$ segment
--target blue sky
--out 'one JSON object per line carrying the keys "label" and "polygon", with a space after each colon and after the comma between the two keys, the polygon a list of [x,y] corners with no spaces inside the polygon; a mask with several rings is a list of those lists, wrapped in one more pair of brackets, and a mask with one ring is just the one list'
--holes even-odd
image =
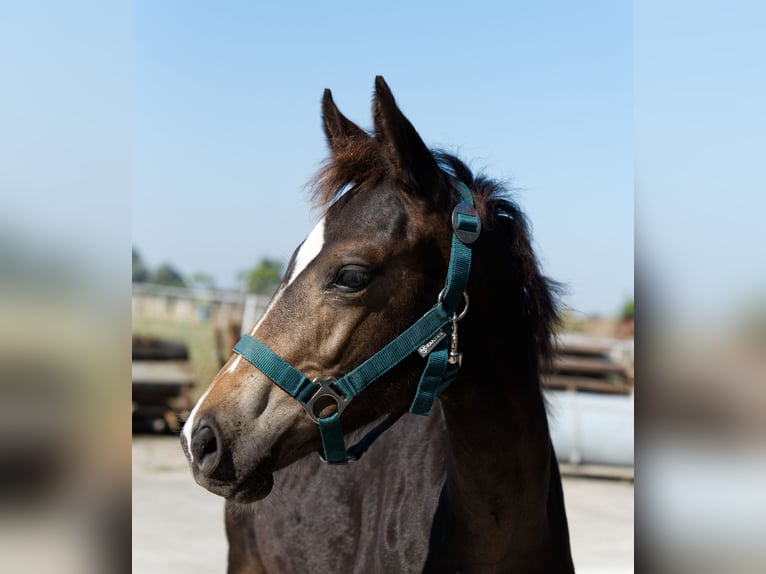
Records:
{"label": "blue sky", "polygon": [[361,3],[323,4],[323,8],[226,3],[74,0],[66,3],[32,0],[0,6],[0,126],[0,241],[10,233],[56,258],[61,250],[84,257],[95,273],[106,269],[128,297],[130,244],[134,243],[152,266],[168,260],[185,272],[210,271],[223,286],[264,256],[287,258],[313,223],[302,188],[325,154],[318,109],[323,88],[330,87],[345,114],[367,127],[374,75],[384,74],[403,108],[428,143],[446,147],[495,177],[511,178],[534,227],[537,248],[547,273],[569,284],[568,305],[582,312],[613,313],[633,291],[634,198],[638,284],[655,304],[692,315],[731,310],[756,297],[766,301],[766,225],[766,171],[762,163],[766,144],[765,4],[756,0],[601,2],[418,3],[369,7]]}
{"label": "blue sky", "polygon": [[635,3],[635,148],[636,224],[640,298],[648,295],[657,308],[656,318],[711,321],[738,314],[758,303],[766,311],[766,179],[766,114],[763,107],[766,100],[766,36],[763,31],[766,20],[766,4],[755,0],[665,2],[654,0]]}
{"label": "blue sky", "polygon": [[132,79],[132,183],[133,243],[151,266],[169,260],[183,272],[208,271],[223,286],[234,286],[236,273],[266,256],[286,259],[311,228],[313,219],[303,188],[326,153],[318,108],[323,89],[330,87],[341,110],[360,125],[371,127],[370,106],[374,76],[384,75],[400,105],[428,144],[456,152],[474,168],[499,178],[510,179],[533,226],[537,250],[547,273],[570,286],[566,304],[583,313],[613,314],[633,292],[633,147],[632,6],[629,2],[535,3],[470,2],[306,3],[299,6],[289,3],[139,1],[133,4]]}

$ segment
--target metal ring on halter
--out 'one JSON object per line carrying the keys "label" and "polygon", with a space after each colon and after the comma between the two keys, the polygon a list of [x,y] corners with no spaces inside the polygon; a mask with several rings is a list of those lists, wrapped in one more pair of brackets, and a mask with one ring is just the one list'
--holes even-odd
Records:
{"label": "metal ring on halter", "polygon": [[[465,316],[468,310],[469,306],[469,298],[466,291],[464,291],[463,295],[465,303],[464,309],[462,310],[460,314],[455,317],[454,316],[454,320],[458,321],[462,320]],[[446,287],[440,291],[438,298],[438,303],[441,304],[445,295]]]}
{"label": "metal ring on halter", "polygon": [[[321,461],[321,462],[326,463],[328,462],[324,455],[323,449],[319,449],[321,450],[317,451],[319,457]],[[347,462],[355,462],[359,460],[361,456],[358,456],[348,455]]]}
{"label": "metal ring on halter", "polygon": [[344,396],[335,391],[331,385],[338,380],[333,377],[317,377],[312,381],[320,387],[310,399],[304,402],[300,401],[302,405],[311,418],[317,423],[319,422],[319,417],[314,411],[314,405],[320,398],[329,397],[335,401],[337,405],[337,414],[341,414],[351,399]]}

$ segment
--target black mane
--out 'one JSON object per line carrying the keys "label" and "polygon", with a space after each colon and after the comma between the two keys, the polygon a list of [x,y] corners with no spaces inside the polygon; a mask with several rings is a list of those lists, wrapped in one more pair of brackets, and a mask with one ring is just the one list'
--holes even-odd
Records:
{"label": "black mane", "polygon": [[513,199],[507,186],[482,174],[474,175],[465,163],[455,156],[442,151],[434,151],[434,156],[441,169],[451,176],[466,184],[472,190],[484,227],[502,232],[508,248],[507,255],[518,265],[524,298],[523,305],[535,338],[538,353],[544,362],[548,363],[552,359],[555,330],[560,321],[558,310],[558,299],[563,287],[560,284],[544,276],[541,272],[539,262],[533,250],[529,225],[522,211]]}
{"label": "black mane", "polygon": [[[431,150],[438,165],[445,174],[466,184],[472,191],[484,227],[489,230],[501,231],[507,245],[508,255],[518,267],[524,299],[522,303],[535,340],[538,355],[546,363],[551,360],[556,326],[560,320],[558,309],[558,297],[562,289],[561,285],[541,274],[539,262],[532,247],[530,230],[525,216],[512,197],[506,185],[481,174],[475,175],[467,165],[454,155],[438,150]],[[342,196],[362,192],[388,182],[391,177],[390,168],[377,141],[366,136],[351,137],[343,149],[337,150],[324,164],[309,186],[315,209],[326,209]]]}

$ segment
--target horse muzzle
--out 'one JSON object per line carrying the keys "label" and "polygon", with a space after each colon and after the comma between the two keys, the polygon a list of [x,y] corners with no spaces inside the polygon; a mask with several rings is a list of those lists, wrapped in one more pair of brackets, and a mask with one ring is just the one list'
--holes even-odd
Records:
{"label": "horse muzzle", "polygon": [[273,485],[273,477],[269,461],[262,461],[253,469],[243,475],[237,472],[234,463],[234,456],[223,437],[223,433],[214,416],[206,413],[196,421],[192,429],[190,445],[185,435],[181,435],[181,444],[191,468],[195,481],[204,488],[217,495],[242,503],[254,502],[263,498],[269,494]]}

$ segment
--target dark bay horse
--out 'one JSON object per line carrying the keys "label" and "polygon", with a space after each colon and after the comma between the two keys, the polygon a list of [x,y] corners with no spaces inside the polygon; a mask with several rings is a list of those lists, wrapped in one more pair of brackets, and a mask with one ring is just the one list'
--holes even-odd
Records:
{"label": "dark bay horse", "polygon": [[[474,174],[454,156],[430,151],[398,107],[385,81],[378,76],[373,103],[374,130],[368,134],[341,114],[327,90],[321,104],[330,157],[313,182],[314,200],[324,215],[294,254],[282,282],[260,322],[243,339],[191,413],[181,439],[197,483],[225,498],[230,573],[573,572],[559,469],[551,444],[538,367],[550,355],[552,331],[557,319],[553,286],[540,272],[523,215],[498,183]],[[405,414],[382,434],[359,461],[359,447],[345,448],[370,430],[381,431],[407,411],[430,415]]]}

